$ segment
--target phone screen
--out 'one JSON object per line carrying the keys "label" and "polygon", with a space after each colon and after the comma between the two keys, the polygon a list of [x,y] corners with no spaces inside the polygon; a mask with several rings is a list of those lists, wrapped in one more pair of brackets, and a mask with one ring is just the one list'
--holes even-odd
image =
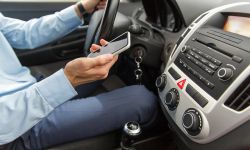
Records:
{"label": "phone screen", "polygon": [[101,47],[101,49],[96,51],[97,52],[91,53],[87,56],[89,57],[94,57],[105,54],[118,54],[124,51],[129,48],[130,44],[129,32],[125,32],[127,33],[124,33],[116,38],[112,40],[106,45]]}

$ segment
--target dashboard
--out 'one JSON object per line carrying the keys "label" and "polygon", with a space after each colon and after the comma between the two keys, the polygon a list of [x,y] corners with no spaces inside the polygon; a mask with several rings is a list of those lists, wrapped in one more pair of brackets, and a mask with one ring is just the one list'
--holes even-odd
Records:
{"label": "dashboard", "polygon": [[171,127],[188,148],[193,149],[216,149],[220,148],[225,149],[232,149],[249,147],[250,135],[250,78],[250,30],[249,26],[250,22],[250,3],[244,2],[238,3],[230,4],[210,10],[202,14],[190,24],[176,43],[162,75],[158,77],[156,81],[162,109]]}

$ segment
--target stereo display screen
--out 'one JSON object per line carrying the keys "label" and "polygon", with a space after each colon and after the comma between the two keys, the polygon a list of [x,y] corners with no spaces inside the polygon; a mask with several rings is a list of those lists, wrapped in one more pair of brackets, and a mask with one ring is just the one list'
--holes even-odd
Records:
{"label": "stereo display screen", "polygon": [[245,36],[250,37],[250,18],[246,17],[234,16],[228,16],[228,17],[225,23],[224,27],[224,31],[232,32],[235,33]]}

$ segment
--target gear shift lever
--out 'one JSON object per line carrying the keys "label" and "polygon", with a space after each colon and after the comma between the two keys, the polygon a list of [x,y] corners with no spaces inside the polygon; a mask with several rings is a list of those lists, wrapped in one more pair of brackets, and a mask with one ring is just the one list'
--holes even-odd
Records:
{"label": "gear shift lever", "polygon": [[123,133],[121,142],[121,146],[122,150],[134,150],[136,149],[132,147],[134,146],[132,146],[135,141],[134,141],[141,133],[141,128],[139,124],[140,123],[134,122],[129,122],[125,124],[123,129]]}

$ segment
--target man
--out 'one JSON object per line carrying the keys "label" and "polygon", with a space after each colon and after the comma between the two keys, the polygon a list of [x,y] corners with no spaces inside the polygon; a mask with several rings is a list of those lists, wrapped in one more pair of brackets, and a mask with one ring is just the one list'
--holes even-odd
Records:
{"label": "man", "polygon": [[[142,124],[146,124],[150,122],[156,112],[156,97],[142,86],[133,86],[127,87],[93,97],[79,99],[68,101],[78,94],[73,87],[106,78],[111,67],[117,61],[117,57],[110,54],[101,56],[94,58],[79,58],[70,62],[62,69],[42,81],[38,82],[30,74],[29,69],[21,65],[12,48],[25,49],[32,49],[57,39],[72,31],[82,23],[82,17],[78,5],[82,5],[87,12],[91,12],[96,8],[103,8],[106,2],[98,0],[82,0],[81,2],[52,15],[46,16],[38,19],[34,19],[27,22],[6,17],[0,14],[0,117],[0,142],[1,148],[16,150],[29,149],[42,149],[67,142],[86,138],[106,133],[121,128],[123,124],[129,121],[137,121]],[[93,45],[91,48],[92,52],[98,49],[99,45]],[[104,45],[106,41],[102,40],[100,44]]]}

